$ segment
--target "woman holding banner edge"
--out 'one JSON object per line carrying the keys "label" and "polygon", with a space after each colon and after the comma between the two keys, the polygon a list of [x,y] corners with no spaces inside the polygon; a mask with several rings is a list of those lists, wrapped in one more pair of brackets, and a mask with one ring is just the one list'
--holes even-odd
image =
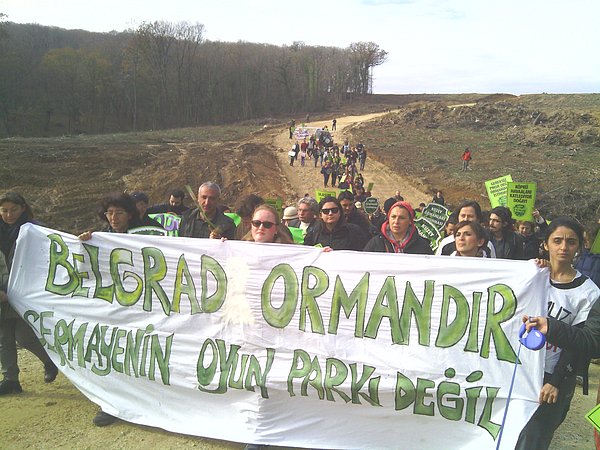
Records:
{"label": "woman holding banner edge", "polygon": [[[579,223],[568,217],[560,217],[551,222],[546,231],[544,249],[549,253],[550,285],[548,303],[548,318],[524,316],[528,328],[537,327],[544,333],[548,333],[548,323],[552,329],[564,330],[582,329],[589,328],[587,321],[593,318],[593,323],[598,326],[597,308],[600,297],[600,289],[588,278],[573,267],[573,263],[583,243],[583,229]],[[575,388],[577,372],[584,371],[584,394],[587,389],[587,369],[592,352],[598,350],[597,346],[586,347],[573,345],[558,346],[554,336],[549,335],[547,346],[544,382],[539,398],[540,405],[521,432],[515,448],[520,450],[547,449],[550,445],[554,432],[564,420],[568,412]],[[561,344],[569,343],[562,339]]]}
{"label": "woman holding banner edge", "polygon": [[10,305],[6,296],[7,279],[12,257],[21,226],[26,223],[35,223],[32,211],[24,198],[16,192],[7,192],[0,200],[0,247],[2,251],[0,256],[6,264],[4,275],[0,274],[3,284],[0,288],[4,295],[0,295],[0,363],[3,379],[0,383],[0,395],[21,393],[23,391],[19,379],[17,344],[33,353],[44,365],[44,381],[48,383],[53,382],[58,374],[58,369],[46,352],[44,348],[30,327]]}

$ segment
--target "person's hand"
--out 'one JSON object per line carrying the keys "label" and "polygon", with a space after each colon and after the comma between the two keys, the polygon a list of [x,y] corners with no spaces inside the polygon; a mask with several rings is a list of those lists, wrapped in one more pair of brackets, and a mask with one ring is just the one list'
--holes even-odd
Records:
{"label": "person's hand", "polygon": [[538,209],[534,209],[532,212],[533,217],[537,220],[541,217],[541,215]]}
{"label": "person's hand", "polygon": [[87,241],[91,239],[92,237],[93,232],[91,231],[86,231],[78,236],[78,238],[82,241]]}
{"label": "person's hand", "polygon": [[539,258],[535,258],[537,259],[534,259],[535,264],[540,268],[551,268],[550,261],[545,259]]}
{"label": "person's hand", "polygon": [[534,328],[538,330],[543,334],[546,335],[548,330],[548,321],[546,317],[538,316],[536,317],[524,315],[521,320],[525,323],[527,332],[528,333]]}
{"label": "person's hand", "polygon": [[0,303],[4,303],[8,302],[8,297],[6,292],[4,291],[0,291]]}
{"label": "person's hand", "polygon": [[330,252],[334,250],[330,247],[328,246],[324,246],[326,247],[323,247],[323,252]]}
{"label": "person's hand", "polygon": [[223,236],[223,237],[220,238],[222,243],[223,242],[224,242],[228,240],[227,238]]}
{"label": "person's hand", "polygon": [[546,382],[543,386],[540,392],[539,399],[539,404],[546,403],[552,404],[556,403],[559,391],[559,389],[552,385]]}

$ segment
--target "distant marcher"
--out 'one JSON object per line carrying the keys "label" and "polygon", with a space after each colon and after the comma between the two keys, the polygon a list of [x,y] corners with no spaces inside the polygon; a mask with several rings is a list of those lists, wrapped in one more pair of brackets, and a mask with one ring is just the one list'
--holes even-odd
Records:
{"label": "distant marcher", "polygon": [[332,165],[330,161],[328,160],[327,159],[321,169],[321,173],[323,174],[324,183],[324,187],[328,187],[329,180],[331,175],[333,171]]}
{"label": "distant marcher", "polygon": [[337,121],[335,117],[332,121],[332,131],[336,131]]}
{"label": "distant marcher", "polygon": [[435,195],[433,196],[432,201],[432,202],[440,205],[443,206],[445,205],[445,200],[443,196],[442,191],[437,191]]}
{"label": "distant marcher", "polygon": [[463,161],[462,171],[467,171],[468,169],[469,163],[472,158],[472,154],[471,150],[467,147],[464,151],[462,155],[462,163]]}

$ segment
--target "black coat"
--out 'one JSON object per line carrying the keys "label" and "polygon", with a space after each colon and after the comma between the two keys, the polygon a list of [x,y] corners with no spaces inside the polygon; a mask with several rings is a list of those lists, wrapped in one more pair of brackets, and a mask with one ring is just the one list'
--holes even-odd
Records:
{"label": "black coat", "polygon": [[351,250],[362,251],[366,243],[366,238],[364,232],[356,225],[349,223],[343,223],[330,232],[321,221],[318,221],[314,228],[308,230],[304,240],[304,245],[309,245],[313,246],[319,244],[324,247],[328,246],[335,250]]}

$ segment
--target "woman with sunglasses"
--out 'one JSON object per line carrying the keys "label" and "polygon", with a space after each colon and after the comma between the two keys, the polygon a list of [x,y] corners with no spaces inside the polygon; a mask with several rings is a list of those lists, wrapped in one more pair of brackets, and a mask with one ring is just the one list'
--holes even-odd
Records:
{"label": "woman with sunglasses", "polygon": [[400,201],[393,204],[389,209],[388,214],[388,218],[381,226],[381,234],[373,237],[365,246],[364,251],[377,252],[419,254],[425,254],[432,255],[433,253],[428,241],[419,235],[414,224],[414,211],[410,204],[404,201]]}
{"label": "woman with sunglasses", "polygon": [[52,361],[31,328],[11,306],[6,295],[8,272],[21,226],[26,223],[37,223],[33,218],[32,210],[20,193],[8,192],[0,200],[0,244],[3,267],[0,276],[2,282],[0,288],[0,337],[0,365],[3,378],[0,382],[0,395],[21,393],[22,389],[19,379],[17,344],[33,353],[44,365],[45,371],[44,378],[45,382],[53,382],[57,376],[59,370]]}
{"label": "woman with sunglasses", "polygon": [[339,250],[354,250],[361,251],[364,247],[366,243],[365,234],[359,226],[346,222],[342,208],[338,199],[331,196],[327,196],[320,201],[319,207],[320,212],[318,221],[313,229],[308,231],[304,240],[304,244],[313,246],[320,245],[326,249]]}
{"label": "woman with sunglasses", "polygon": [[250,224],[252,228],[241,240],[264,243],[273,243],[294,244],[293,239],[289,230],[286,226],[282,224],[277,211],[271,206],[267,204],[261,204],[255,208]]}

